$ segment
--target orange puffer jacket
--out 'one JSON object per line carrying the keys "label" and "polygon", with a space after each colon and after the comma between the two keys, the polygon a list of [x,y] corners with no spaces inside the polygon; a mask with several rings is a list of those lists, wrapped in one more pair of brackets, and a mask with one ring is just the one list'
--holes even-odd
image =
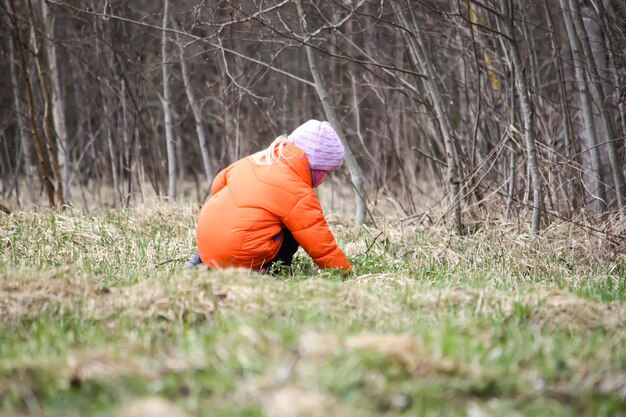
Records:
{"label": "orange puffer jacket", "polygon": [[250,156],[240,160],[220,172],[213,181],[210,198],[201,209],[197,229],[197,242],[199,255],[205,265],[216,268],[234,266],[257,269],[275,258],[282,243],[282,228],[287,227],[298,242],[320,268],[332,268],[352,271],[351,264],[337,244],[323,214],[320,203],[313,189],[309,163],[303,150],[292,144],[287,144],[279,161],[269,165],[257,165]]}

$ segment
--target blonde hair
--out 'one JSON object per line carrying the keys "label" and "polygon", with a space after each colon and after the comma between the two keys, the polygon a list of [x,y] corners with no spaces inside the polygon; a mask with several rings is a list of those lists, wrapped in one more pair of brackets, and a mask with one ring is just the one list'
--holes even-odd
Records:
{"label": "blonde hair", "polygon": [[271,165],[275,163],[280,161],[283,156],[285,146],[294,142],[286,135],[281,135],[274,140],[269,146],[269,147],[252,155],[251,158],[254,163],[258,165]]}

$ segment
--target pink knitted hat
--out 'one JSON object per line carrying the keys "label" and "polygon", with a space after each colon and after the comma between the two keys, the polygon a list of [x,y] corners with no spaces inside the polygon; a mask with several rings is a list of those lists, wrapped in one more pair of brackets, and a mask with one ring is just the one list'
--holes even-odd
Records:
{"label": "pink knitted hat", "polygon": [[336,170],[340,168],[343,162],[344,156],[344,148],[337,134],[329,123],[311,119],[294,130],[289,136],[295,145],[302,149],[306,154],[312,169],[328,171]]}

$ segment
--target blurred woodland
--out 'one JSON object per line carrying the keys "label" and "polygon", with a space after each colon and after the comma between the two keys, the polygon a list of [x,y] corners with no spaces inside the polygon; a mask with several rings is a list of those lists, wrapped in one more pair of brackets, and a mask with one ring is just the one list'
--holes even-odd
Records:
{"label": "blurred woodland", "polygon": [[267,146],[276,136],[290,131],[311,117],[331,121],[349,149],[340,180],[355,199],[356,223],[366,221],[369,208],[382,198],[392,198],[407,216],[422,215],[420,200],[425,193],[436,193],[439,208],[462,231],[469,215],[486,217],[495,208],[504,216],[521,216],[536,234],[546,219],[577,217],[582,211],[595,221],[616,221],[626,216],[626,34],[626,3],[622,0],[273,0],[0,0],[0,201],[55,206],[85,200],[88,187],[112,187],[109,205],[124,206],[140,201],[146,189],[174,201],[183,182],[194,181],[204,190],[217,172],[239,158]]}

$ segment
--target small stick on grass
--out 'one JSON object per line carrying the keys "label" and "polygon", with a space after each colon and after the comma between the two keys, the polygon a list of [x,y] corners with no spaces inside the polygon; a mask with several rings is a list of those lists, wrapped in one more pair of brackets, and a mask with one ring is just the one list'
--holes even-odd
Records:
{"label": "small stick on grass", "polygon": [[361,255],[361,256],[365,256],[371,249],[376,242],[376,240],[383,234],[382,230],[373,240],[367,248]]}
{"label": "small stick on grass", "polygon": [[154,266],[154,270],[155,270],[159,267],[172,262],[184,261],[188,258],[182,257],[178,258],[174,258],[163,261],[158,263]]}

